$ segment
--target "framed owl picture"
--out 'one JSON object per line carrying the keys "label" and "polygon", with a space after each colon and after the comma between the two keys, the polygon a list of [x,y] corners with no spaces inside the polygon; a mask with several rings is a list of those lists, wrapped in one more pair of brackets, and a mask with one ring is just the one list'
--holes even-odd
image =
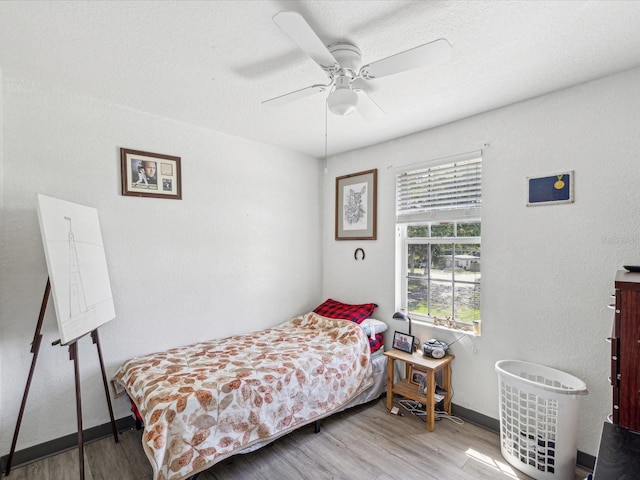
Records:
{"label": "framed owl picture", "polygon": [[377,169],[373,169],[348,175],[336,177],[335,240],[376,240],[377,198]]}

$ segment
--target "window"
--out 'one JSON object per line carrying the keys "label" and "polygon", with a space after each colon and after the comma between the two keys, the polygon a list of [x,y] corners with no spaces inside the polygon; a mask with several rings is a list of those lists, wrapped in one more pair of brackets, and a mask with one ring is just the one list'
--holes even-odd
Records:
{"label": "window", "polygon": [[399,306],[406,308],[414,320],[422,320],[460,329],[470,330],[472,322],[481,318],[480,305],[481,277],[481,152],[476,152],[412,167],[396,172],[397,255],[398,289],[397,298]]}

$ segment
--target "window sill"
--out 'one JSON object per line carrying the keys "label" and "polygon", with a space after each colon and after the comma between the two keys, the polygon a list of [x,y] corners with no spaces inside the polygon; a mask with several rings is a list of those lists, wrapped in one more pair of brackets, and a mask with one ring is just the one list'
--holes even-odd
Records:
{"label": "window sill", "polygon": [[477,337],[481,337],[481,329],[476,333],[474,330],[473,325],[464,324],[463,326],[457,327],[455,328],[444,325],[439,325],[431,321],[411,318],[413,323],[419,325],[433,328],[437,330],[446,331],[456,333],[460,333],[466,335]]}

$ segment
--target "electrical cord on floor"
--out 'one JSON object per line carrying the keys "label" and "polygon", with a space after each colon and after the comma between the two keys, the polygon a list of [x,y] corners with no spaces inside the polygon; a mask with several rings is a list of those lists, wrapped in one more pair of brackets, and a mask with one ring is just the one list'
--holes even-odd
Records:
{"label": "electrical cord on floor", "polygon": [[416,416],[426,421],[426,411],[423,407],[421,403],[416,401],[404,399],[400,399],[397,403],[401,406],[406,410],[412,415]]}
{"label": "electrical cord on floor", "polygon": [[[405,408],[408,412],[426,422],[427,420],[426,407],[424,410],[421,403],[416,401],[410,400],[402,399],[398,400],[398,404]],[[461,425],[465,423],[461,418],[454,416],[450,415],[446,412],[440,411],[435,411],[434,421],[439,421],[444,418],[449,420],[456,424]]]}
{"label": "electrical cord on floor", "polygon": [[436,411],[435,414],[435,420],[439,420],[443,418],[447,419],[458,425],[463,425],[464,421],[460,418],[455,416],[450,415],[446,412],[442,412]]}

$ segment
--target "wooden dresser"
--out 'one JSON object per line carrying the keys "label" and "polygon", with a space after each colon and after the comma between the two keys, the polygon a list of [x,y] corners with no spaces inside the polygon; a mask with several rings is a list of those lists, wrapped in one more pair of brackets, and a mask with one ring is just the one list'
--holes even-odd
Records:
{"label": "wooden dresser", "polygon": [[615,316],[611,340],[611,382],[613,389],[613,411],[612,420],[614,424],[635,431],[640,431],[640,273],[632,273],[625,271],[620,271],[616,273],[615,284]]}

